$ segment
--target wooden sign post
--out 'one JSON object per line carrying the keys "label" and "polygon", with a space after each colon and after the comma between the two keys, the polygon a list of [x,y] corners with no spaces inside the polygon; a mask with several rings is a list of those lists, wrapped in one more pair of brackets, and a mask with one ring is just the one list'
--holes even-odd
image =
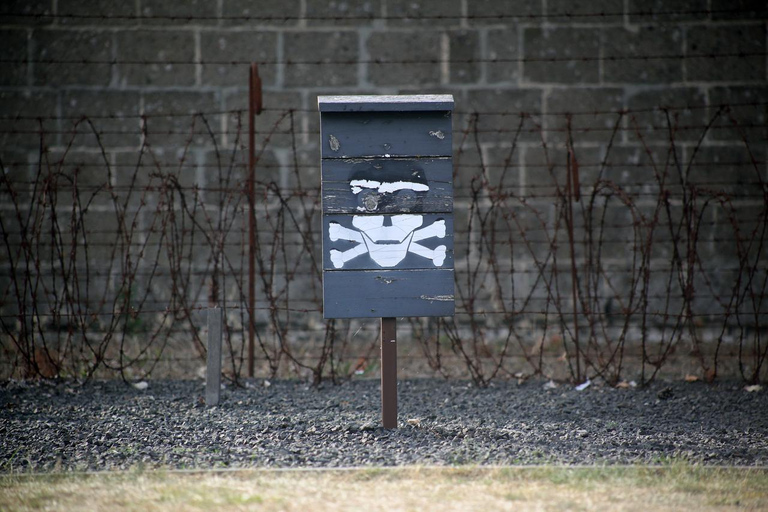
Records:
{"label": "wooden sign post", "polygon": [[397,424],[396,317],[435,316],[453,316],[454,309],[452,142],[451,119],[454,99],[449,95],[412,95],[408,96],[319,96],[318,102],[321,118],[324,318],[381,318],[382,368],[382,416],[384,428],[395,428]]}

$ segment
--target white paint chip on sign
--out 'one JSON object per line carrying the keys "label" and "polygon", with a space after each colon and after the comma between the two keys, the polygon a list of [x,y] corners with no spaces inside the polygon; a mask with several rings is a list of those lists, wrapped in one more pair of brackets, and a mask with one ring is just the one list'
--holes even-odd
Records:
{"label": "white paint chip on sign", "polygon": [[346,262],[366,253],[382,268],[391,268],[397,265],[410,253],[429,259],[437,267],[441,266],[445,260],[447,247],[443,244],[431,250],[417,242],[435,237],[443,239],[446,235],[445,220],[438,220],[426,227],[419,229],[423,222],[422,215],[404,215],[391,216],[391,225],[384,225],[385,216],[353,216],[352,223],[355,229],[350,229],[332,221],[329,225],[329,237],[331,241],[344,240],[359,244],[343,252],[335,249],[330,249],[330,258],[335,268],[342,268]]}
{"label": "white paint chip on sign", "polygon": [[440,130],[436,130],[438,131],[430,131],[428,135],[433,136],[441,140],[443,140],[445,137],[445,133]]}
{"label": "white paint chip on sign", "polygon": [[350,183],[352,194],[358,194],[364,189],[377,189],[377,192],[382,193],[391,193],[407,189],[419,192],[424,192],[429,191],[429,186],[422,183],[408,182],[404,181],[388,182],[381,182],[373,180],[352,180]]}
{"label": "white paint chip on sign", "polygon": [[340,146],[339,140],[332,134],[330,134],[329,137],[329,146],[331,150],[335,152],[339,150]]}

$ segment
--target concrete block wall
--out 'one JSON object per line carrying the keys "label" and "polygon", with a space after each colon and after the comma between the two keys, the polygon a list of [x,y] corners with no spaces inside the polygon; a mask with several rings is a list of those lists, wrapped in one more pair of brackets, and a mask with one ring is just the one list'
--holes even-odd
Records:
{"label": "concrete block wall", "polygon": [[[0,6],[3,71],[0,76],[0,149],[5,175],[22,197],[33,185],[42,146],[53,162],[79,169],[81,179],[106,180],[105,159],[116,170],[108,178],[117,191],[137,165],[141,143],[149,143],[154,164],[180,168],[184,185],[206,187],[220,183],[221,176],[212,170],[223,152],[243,164],[245,117],[220,113],[246,108],[249,61],[258,62],[267,110],[257,120],[258,141],[266,146],[258,173],[286,187],[294,186],[293,161],[300,162],[304,187],[318,183],[319,142],[316,97],[321,94],[447,93],[455,95],[456,183],[466,188],[482,164],[491,182],[503,178],[502,186],[528,199],[550,229],[556,225],[552,175],[565,179],[568,113],[598,112],[571,117],[572,145],[581,163],[582,183],[591,184],[599,175],[603,160],[610,164],[601,173],[633,195],[639,212],[652,216],[657,191],[653,171],[679,162],[691,181],[727,193],[742,233],[748,233],[765,202],[759,181],[767,182],[768,98],[768,10],[762,1],[686,0],[643,2],[636,0],[536,1],[446,0],[284,1],[222,0],[98,0],[10,0]],[[733,222],[722,209],[710,208],[699,241],[703,256],[726,269],[734,266]],[[613,231],[614,245],[606,244],[606,258],[620,267],[633,240],[620,230]],[[517,269],[534,269],[530,253],[523,249],[516,260]],[[457,189],[457,221],[466,207],[467,189]],[[15,223],[5,198],[1,210],[6,227]],[[234,168],[230,183],[242,185],[243,168]],[[662,247],[655,254],[660,268],[670,259]],[[630,218],[627,208],[617,208],[608,218]],[[523,274],[515,278],[519,289],[534,285]],[[141,171],[135,179],[149,181],[156,167]],[[146,229],[152,221],[142,212],[137,221]],[[725,278],[717,290],[730,290]],[[92,210],[109,210],[107,201]],[[138,208],[135,196],[127,206]],[[190,116],[203,111],[205,119]]]}

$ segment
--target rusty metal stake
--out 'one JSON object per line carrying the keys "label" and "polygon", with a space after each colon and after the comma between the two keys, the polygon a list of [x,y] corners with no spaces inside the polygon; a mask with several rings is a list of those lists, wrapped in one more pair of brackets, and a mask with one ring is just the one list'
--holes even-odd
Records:
{"label": "rusty metal stake", "polygon": [[382,423],[384,428],[391,429],[397,428],[397,350],[396,327],[396,318],[381,318],[381,387],[382,409]]}
{"label": "rusty metal stake", "polygon": [[582,379],[581,371],[580,354],[581,351],[579,333],[578,298],[578,279],[576,261],[574,238],[574,216],[573,199],[579,202],[580,198],[578,167],[572,144],[571,131],[571,116],[567,115],[568,151],[567,157],[566,190],[565,204],[566,208],[566,223],[570,251],[571,269],[573,313],[574,331],[574,342],[576,361],[576,378],[580,383]]}
{"label": "rusty metal stake", "polygon": [[258,72],[258,67],[256,63],[252,63],[249,75],[249,114],[248,125],[249,129],[248,190],[249,260],[248,303],[249,322],[248,335],[248,356],[247,369],[249,377],[254,377],[255,343],[255,280],[256,236],[255,207],[255,165],[256,161],[255,150],[255,115],[261,114],[262,106],[262,99],[261,82]]}

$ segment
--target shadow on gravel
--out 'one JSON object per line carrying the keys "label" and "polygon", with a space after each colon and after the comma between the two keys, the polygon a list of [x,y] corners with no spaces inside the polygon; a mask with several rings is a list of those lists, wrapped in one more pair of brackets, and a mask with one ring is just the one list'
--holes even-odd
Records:
{"label": "shadow on gravel", "polygon": [[3,472],[146,468],[291,467],[553,463],[578,464],[658,463],[678,459],[709,464],[768,466],[768,392],[747,392],[740,383],[705,384],[664,381],[645,389],[615,389],[594,385],[580,392],[568,385],[546,390],[543,382],[500,382],[481,390],[464,381],[404,380],[399,383],[400,428],[390,431],[379,428],[379,382],[370,379],[315,389],[296,381],[273,382],[249,381],[246,387],[224,389],[220,407],[208,408],[203,405],[204,384],[199,381],[151,381],[143,391],[116,381],[95,382],[79,387],[71,383],[5,383],[0,390],[0,462]]}

